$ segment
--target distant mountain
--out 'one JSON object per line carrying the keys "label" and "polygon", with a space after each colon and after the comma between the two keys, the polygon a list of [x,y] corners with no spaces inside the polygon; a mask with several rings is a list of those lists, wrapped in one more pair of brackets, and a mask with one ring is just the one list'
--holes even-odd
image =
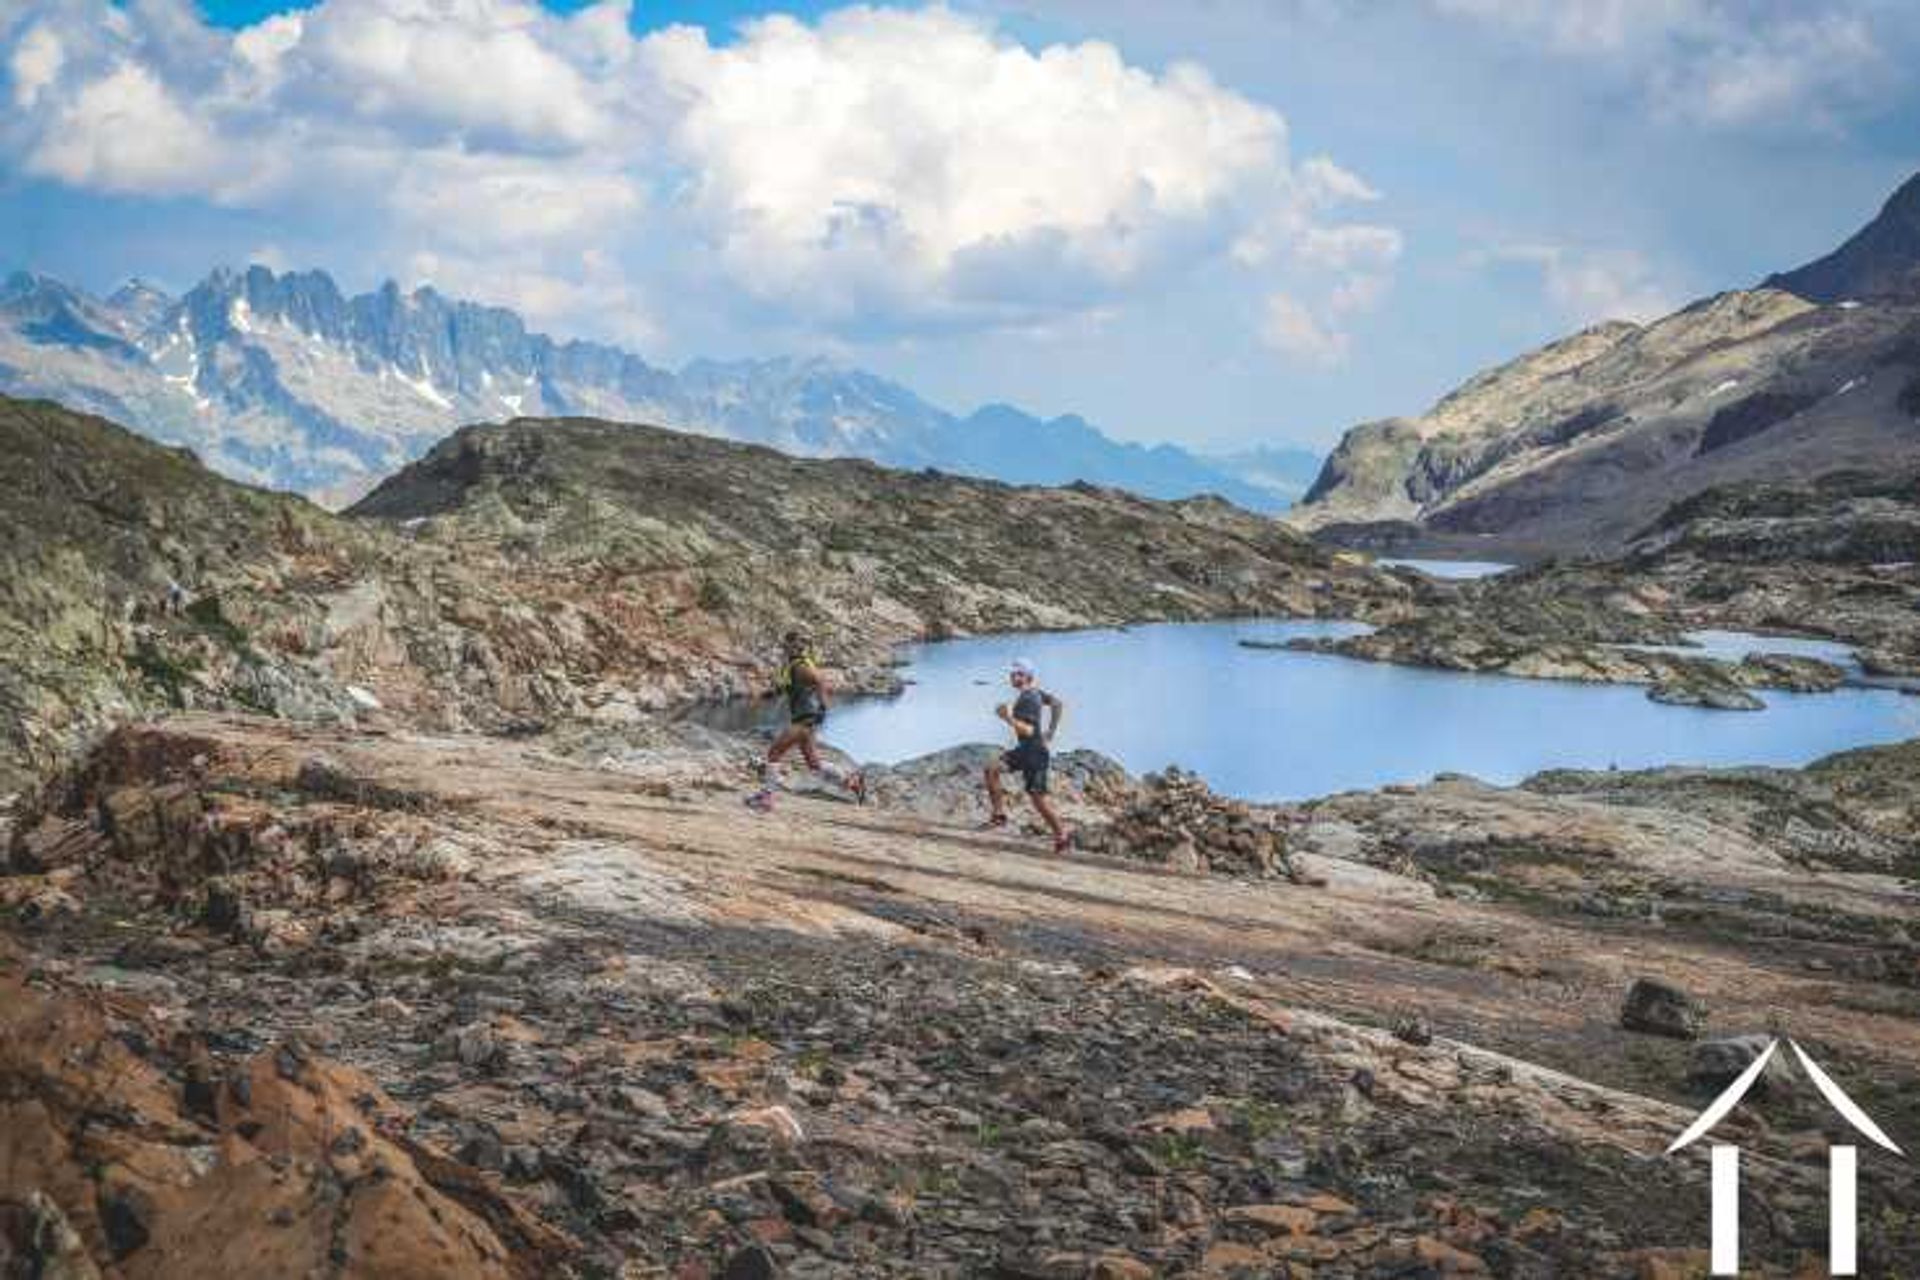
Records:
{"label": "distant mountain", "polygon": [[1365,423],[1348,432],[1289,521],[1335,540],[1370,546],[1419,544],[1524,555],[1614,552],[1676,502],[1714,486],[1811,478],[1838,470],[1906,470],[1920,453],[1920,288],[1920,177],[1902,187],[1875,221],[1834,254],[1755,289],[1719,294],[1648,325],[1609,321],[1473,377],[1421,416]]}
{"label": "distant mountain", "polygon": [[822,360],[694,361],[675,374],[616,347],[533,334],[512,310],[448,298],[428,286],[405,293],[391,282],[368,294],[346,297],[324,271],[277,273],[256,265],[243,271],[219,269],[179,299],[138,280],[101,299],[46,276],[18,273],[0,285],[0,392],[46,398],[115,419],[160,441],[188,446],[224,475],[338,502],[357,496],[462,424],[526,417],[579,416],[654,424],[773,447],[802,456],[859,456],[895,466],[935,469],[1026,483],[1093,482],[1163,499],[1212,492],[1251,509],[1274,510],[1285,504],[1271,489],[1173,446],[1146,447],[1116,442],[1078,418],[1039,419],[1007,406],[989,406],[962,420],[884,378]]}
{"label": "distant mountain", "polygon": [[1264,446],[1242,452],[1213,456],[1210,460],[1229,471],[1244,482],[1266,489],[1288,505],[1298,501],[1317,479],[1326,456],[1316,451],[1290,446]]}
{"label": "distant mountain", "polygon": [[1779,289],[1820,304],[1898,296],[1920,301],[1920,174],[1914,175],[1893,194],[1873,221],[1833,252],[1795,270],[1770,276],[1763,287]]}

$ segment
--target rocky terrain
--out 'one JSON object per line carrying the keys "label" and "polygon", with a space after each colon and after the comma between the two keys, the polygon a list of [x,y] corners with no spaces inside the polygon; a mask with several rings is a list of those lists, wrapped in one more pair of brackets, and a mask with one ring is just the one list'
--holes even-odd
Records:
{"label": "rocky terrain", "polygon": [[372,293],[346,296],[325,271],[277,272],[256,265],[240,271],[220,267],[179,297],[137,280],[102,298],[50,277],[17,272],[0,283],[0,393],[48,399],[110,418],[165,444],[191,446],[208,465],[226,476],[335,502],[348,501],[461,425],[521,417],[587,416],[644,423],[772,446],[802,456],[857,456],[912,469],[927,467],[1021,483],[1096,482],[1166,499],[1214,493],[1255,509],[1276,510],[1299,495],[1298,458],[1279,452],[1259,465],[1116,441],[1073,414],[1044,420],[1008,405],[988,405],[962,418],[933,405],[899,384],[825,359],[693,360],[676,372],[604,343],[558,340],[530,331],[512,310],[447,297],[427,285],[406,292],[390,281]]}
{"label": "rocky terrain", "polygon": [[[0,1250],[28,1274],[201,1275],[240,1243],[334,1275],[557,1274],[648,1276],[1693,1276],[1705,1273],[1706,1160],[1660,1154],[1695,1109],[1774,1032],[1790,1032],[1902,1143],[1920,1124],[1914,911],[1918,766],[1911,746],[1852,753],[1808,769],[1543,775],[1514,790],[1459,779],[1335,797],[1272,814],[1298,879],[1092,853],[1054,860],[1039,842],[968,833],[898,806],[794,798],[771,817],[745,817],[737,799],[751,775],[660,739],[609,763],[609,741],[542,744],[186,714],[117,733],[19,805],[0,911],[26,949],[7,952],[0,1096],[20,1121],[1,1128]],[[1745,1149],[1747,1274],[1802,1275],[1824,1255],[1824,1110],[1790,1075],[1727,1123]],[[1863,1265],[1869,1275],[1911,1272],[1920,1204],[1899,1163],[1863,1155]],[[1102,804],[1130,831],[1221,812],[1193,788],[1108,778]],[[911,797],[918,768],[901,768],[895,797]]]}
{"label": "rocky terrain", "polygon": [[[1619,557],[1548,562],[1472,582],[1421,582],[1412,616],[1361,636],[1334,641],[1302,640],[1292,645],[1374,660],[1522,676],[1646,684],[1658,700],[1729,709],[1756,709],[1763,704],[1752,690],[1824,691],[1863,677],[1911,687],[1920,665],[1920,472],[1833,472],[1810,482],[1730,485],[1706,490],[1674,506],[1642,528]],[[1714,628],[1836,640],[1858,649],[1858,672],[1805,656],[1764,652],[1733,662],[1684,653],[1684,632]],[[1636,650],[1632,645],[1665,647],[1667,652]]]}
{"label": "rocky terrain", "polygon": [[1164,504],[1096,488],[1028,489],[845,461],[800,461],[766,450],[652,429],[581,420],[464,429],[342,519],[300,499],[246,488],[104,421],[44,403],[0,399],[0,639],[0,786],[58,760],[103,722],[171,707],[237,706],[306,720],[379,721],[521,733],[569,723],[627,723],[645,709],[762,688],[783,631],[807,626],[846,685],[886,689],[899,641],[982,631],[1256,614],[1392,615],[1408,595],[1405,585],[1268,521],[1210,499]]}
{"label": "rocky terrain", "polygon": [[[1453,584],[1377,567],[1212,499],[1163,504],[1088,486],[1049,491],[825,460],[585,419],[461,430],[342,515],[219,479],[188,456],[48,404],[0,400],[0,642],[13,802],[0,817],[0,1274],[183,1277],[258,1269],[343,1276],[820,1277],[1694,1277],[1706,1273],[1707,1158],[1662,1153],[1702,1105],[1780,1034],[1804,1046],[1905,1147],[1920,1129],[1920,746],[1868,748],[1791,769],[1552,772],[1503,788],[1456,776],[1282,806],[1244,804],[1177,770],[1139,779],[1091,752],[1062,753],[1055,780],[1078,847],[1056,859],[1036,830],[977,832],[982,744],[871,771],[869,804],[802,782],[766,816],[742,807],[761,742],[655,713],[758,686],[781,630],[809,627],[845,686],[885,688],[895,641],[994,630],[1252,614],[1365,618],[1376,626],[1342,652],[1524,674],[1646,680],[1659,696],[1730,706],[1754,687],[1824,687],[1859,675],[1797,657],[1730,663],[1631,650],[1706,625],[1824,635],[1862,646],[1868,671],[1916,672],[1915,483],[1889,471],[1702,491],[1633,529],[1625,553]],[[1744,1246],[1750,1275],[1817,1274],[1827,1241],[1825,1147],[1845,1131],[1791,1066],[1725,1123],[1745,1152]],[[1899,1161],[1862,1154],[1863,1273],[1920,1270],[1920,1194]]]}
{"label": "rocky terrain", "polygon": [[1670,506],[1708,488],[1849,470],[1907,469],[1920,442],[1920,242],[1920,175],[1895,192],[1874,222],[1835,254],[1755,288],[1712,296],[1652,324],[1603,323],[1474,377],[1421,416],[1363,424],[1348,432],[1291,520],[1346,545],[1440,548],[1489,559],[1615,553]]}

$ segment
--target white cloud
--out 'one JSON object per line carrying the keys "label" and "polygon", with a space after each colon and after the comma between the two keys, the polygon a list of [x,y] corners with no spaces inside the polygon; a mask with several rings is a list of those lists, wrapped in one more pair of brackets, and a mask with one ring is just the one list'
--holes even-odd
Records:
{"label": "white cloud", "polygon": [[567,260],[503,259],[496,255],[477,256],[424,251],[409,256],[402,275],[417,284],[430,284],[443,292],[512,308],[536,329],[567,329],[580,314],[599,316],[599,335],[641,349],[660,341],[664,331],[642,294],[624,279],[616,266],[596,251],[586,250]]}
{"label": "white cloud", "polygon": [[1652,81],[1655,105],[1673,116],[1711,125],[1738,126],[1762,121],[1797,122],[1828,130],[1840,128],[1843,115],[1874,100],[1885,64],[1868,24],[1854,15],[1826,14],[1759,27],[1741,41],[1707,46],[1685,64],[1660,68]]}
{"label": "white cloud", "polygon": [[1434,7],[1444,14],[1464,16],[1536,37],[1558,51],[1579,54],[1607,54],[1661,40],[1706,26],[1711,6],[1701,0],[1433,0]]}
{"label": "white cloud", "polygon": [[1300,302],[1282,293],[1274,293],[1266,299],[1260,334],[1262,341],[1278,352],[1306,363],[1327,366],[1338,365],[1346,359],[1350,342],[1346,335],[1323,324]]}
{"label": "white cloud", "polygon": [[1899,9],[1869,0],[1841,0],[1827,5],[1779,4],[1756,5],[1742,0],[1430,0],[1441,14],[1470,19],[1541,45],[1558,55],[1609,64],[1635,84],[1643,101],[1662,119],[1711,127],[1838,130],[1848,117],[1874,109],[1895,69],[1876,32],[1882,18]]}
{"label": "white cloud", "polygon": [[1660,286],[1654,269],[1642,255],[1629,250],[1597,250],[1545,244],[1504,245],[1478,256],[1482,263],[1514,263],[1537,269],[1545,297],[1567,322],[1583,326],[1607,320],[1648,321],[1672,312],[1678,302]]}
{"label": "white cloud", "polygon": [[1348,201],[1372,202],[1381,198],[1381,194],[1357,175],[1341,167],[1324,155],[1310,158],[1301,165],[1302,187],[1311,203],[1323,206]]}
{"label": "white cloud", "polygon": [[1309,226],[1301,229],[1295,253],[1302,262],[1331,270],[1342,271],[1358,267],[1387,268],[1397,261],[1404,247],[1404,241],[1400,232],[1394,228],[1361,224],[1351,224],[1327,227]]}
{"label": "white cloud", "polygon": [[646,199],[631,177],[584,162],[499,154],[477,155],[450,147],[415,153],[398,175],[389,196],[393,215],[423,242],[469,249],[524,247],[530,245],[571,246],[621,237],[623,225],[641,216]]}
{"label": "white cloud", "polygon": [[565,21],[519,0],[327,0],[306,13],[297,42],[282,55],[304,86],[338,110],[383,123],[410,126],[441,136],[464,133],[503,147],[577,147],[607,140],[610,128],[594,87],[558,47]]}
{"label": "white cloud", "polygon": [[735,44],[715,48],[697,29],[679,28],[646,40],[646,59],[679,109],[671,137],[674,154],[692,172],[691,205],[735,276],[777,297],[803,292],[849,307],[967,306],[1021,285],[1021,291],[1089,293],[1148,274],[1168,258],[1222,241],[1224,229],[1287,194],[1286,127],[1277,113],[1218,86],[1199,67],[1177,64],[1158,76],[1128,65],[1111,46],[1095,42],[1030,51],[972,19],[939,9],[911,12],[852,9],[829,15],[815,28],[784,17],[753,22]]}
{"label": "white cloud", "polygon": [[1392,227],[1339,225],[1341,207],[1379,199],[1368,183],[1324,155],[1293,164],[1285,119],[1187,62],[1149,71],[1100,41],[1028,48],[982,18],[948,10],[838,9],[814,23],[769,16],[718,48],[690,26],[633,37],[626,0],[560,16],[529,0],[326,0],[231,33],[209,27],[185,0],[17,0],[20,15],[0,27],[12,113],[0,141],[35,172],[78,187],[132,194],[183,195],[264,211],[334,211],[371,237],[360,249],[395,270],[428,253],[449,264],[496,256],[533,297],[592,306],[610,272],[632,293],[647,270],[699,281],[704,301],[813,333],[1005,328],[1029,332],[1118,309],[1162,283],[1230,254],[1253,274],[1304,272],[1287,288],[1376,296],[1400,249]]}
{"label": "white cloud", "polygon": [[52,125],[27,157],[30,171],[72,184],[112,192],[171,194],[196,191],[213,178],[222,161],[218,142],[147,68],[124,61],[105,74],[83,84],[51,118]]}
{"label": "white cloud", "polygon": [[34,25],[18,42],[9,61],[16,107],[27,108],[33,106],[40,94],[57,78],[65,58],[64,48],[58,36],[45,26]]}

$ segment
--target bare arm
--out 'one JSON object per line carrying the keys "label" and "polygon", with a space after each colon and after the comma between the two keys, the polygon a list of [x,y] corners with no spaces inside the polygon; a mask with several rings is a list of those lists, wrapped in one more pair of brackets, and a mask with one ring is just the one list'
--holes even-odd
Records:
{"label": "bare arm", "polygon": [[1049,694],[1046,698],[1046,704],[1048,708],[1048,724],[1043,739],[1048,745],[1052,742],[1064,718],[1065,703],[1062,699]]}
{"label": "bare arm", "polygon": [[830,708],[830,684],[824,670],[810,662],[806,664],[806,669],[812,676],[822,709]]}

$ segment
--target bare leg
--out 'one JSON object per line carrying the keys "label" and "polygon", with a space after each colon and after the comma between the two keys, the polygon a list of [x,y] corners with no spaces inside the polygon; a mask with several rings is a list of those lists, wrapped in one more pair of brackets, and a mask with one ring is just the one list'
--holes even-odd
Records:
{"label": "bare leg", "polygon": [[986,766],[984,773],[985,788],[989,799],[991,821],[1004,822],[1006,815],[1006,807],[1004,791],[1001,783],[999,762]]}
{"label": "bare leg", "polygon": [[804,726],[790,725],[777,735],[768,750],[760,771],[761,788],[747,799],[749,806],[764,811],[771,807],[777,783],[779,761],[795,745],[802,742],[806,730]]}
{"label": "bare leg", "polygon": [[[796,745],[805,744],[810,735],[809,727],[801,725],[790,725],[777,735],[768,750],[766,760],[769,765],[777,764],[784,755]],[[803,754],[808,756],[811,764],[811,750],[809,745],[803,745]]]}
{"label": "bare leg", "polygon": [[801,734],[798,743],[803,757],[811,770],[816,773],[827,774],[831,772],[823,763],[817,750],[817,734],[814,726],[800,726]]}
{"label": "bare leg", "polygon": [[1051,832],[1057,850],[1064,848],[1066,837],[1065,828],[1046,795],[1038,792],[1030,792],[1028,798]]}

